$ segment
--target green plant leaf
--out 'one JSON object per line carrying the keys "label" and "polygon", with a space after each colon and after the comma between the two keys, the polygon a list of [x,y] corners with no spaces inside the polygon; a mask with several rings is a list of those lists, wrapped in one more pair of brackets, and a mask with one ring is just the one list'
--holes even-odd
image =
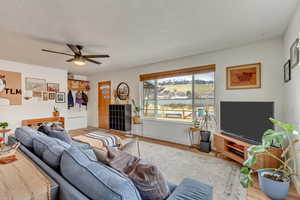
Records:
{"label": "green plant leaf", "polygon": [[285,132],[275,132],[275,130],[272,134],[268,134],[263,136],[262,142],[264,147],[267,148],[271,146],[271,145],[275,146],[279,146],[283,145],[284,141],[284,136],[285,138],[286,134]]}
{"label": "green plant leaf", "polygon": [[250,169],[251,168],[246,167],[242,167],[240,173],[242,174],[246,174],[247,175],[251,172]]}
{"label": "green plant leaf", "polygon": [[243,165],[250,168],[251,166],[255,165],[257,159],[255,154],[251,154],[248,153],[247,157],[248,156],[247,160],[243,163]]}
{"label": "green plant leaf", "polygon": [[267,151],[266,150],[264,146],[262,145],[254,145],[252,146],[246,150],[250,153],[259,153]]}
{"label": "green plant leaf", "polygon": [[286,131],[290,133],[293,133],[294,129],[295,130],[294,126],[290,125],[291,124],[284,123],[280,121],[276,120],[272,118],[269,118],[271,122],[280,127]]}

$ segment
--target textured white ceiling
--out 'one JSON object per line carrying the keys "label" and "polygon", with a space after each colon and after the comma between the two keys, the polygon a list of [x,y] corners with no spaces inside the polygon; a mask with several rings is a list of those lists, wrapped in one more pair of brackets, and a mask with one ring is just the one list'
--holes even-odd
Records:
{"label": "textured white ceiling", "polygon": [[[283,34],[299,0],[156,0],[34,0],[10,0],[1,2],[0,13],[0,59],[4,59],[31,64],[35,64],[53,67],[65,68],[72,72],[82,74],[90,74],[103,70],[109,70],[137,66],[161,61],[240,45],[263,39],[279,36]],[[82,68],[69,63],[64,63],[68,56],[50,54],[40,51],[41,47],[59,51],[69,52],[63,44],[67,42],[86,46],[85,53],[108,53],[112,57],[108,59],[97,59],[104,63],[99,66],[90,63]]]}

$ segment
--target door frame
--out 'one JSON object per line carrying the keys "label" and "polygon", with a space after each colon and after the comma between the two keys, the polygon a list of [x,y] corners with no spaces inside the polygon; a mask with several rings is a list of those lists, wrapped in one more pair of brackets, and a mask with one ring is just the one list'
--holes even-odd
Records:
{"label": "door frame", "polygon": [[[98,82],[97,86],[98,85],[97,93],[98,97],[98,126],[100,129],[101,125],[101,117],[102,119],[100,109],[101,108],[100,97],[101,99],[100,94],[101,92],[100,85],[104,83],[108,83],[106,84],[109,85],[110,94],[109,95],[109,105],[111,102],[111,96],[112,92],[111,87],[111,82],[110,80],[108,81],[104,81]],[[107,117],[107,129],[109,129],[109,108],[108,106],[107,111],[108,115],[104,117]]]}

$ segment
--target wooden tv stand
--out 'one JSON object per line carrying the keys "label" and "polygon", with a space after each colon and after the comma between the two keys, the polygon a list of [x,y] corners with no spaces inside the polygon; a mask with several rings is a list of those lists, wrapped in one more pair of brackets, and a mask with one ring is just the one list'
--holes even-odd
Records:
{"label": "wooden tv stand", "polygon": [[[219,133],[216,134],[214,134],[214,145],[217,153],[219,153],[241,164],[243,164],[247,159],[247,154],[246,152],[249,147],[253,145],[250,144],[229,136],[224,135]],[[280,163],[276,160],[268,155],[264,154],[260,154],[257,158],[257,164],[252,167],[253,169],[268,168],[276,168],[280,166]],[[273,148],[268,151],[272,152],[275,155],[279,157],[281,155],[282,151],[281,149]]]}

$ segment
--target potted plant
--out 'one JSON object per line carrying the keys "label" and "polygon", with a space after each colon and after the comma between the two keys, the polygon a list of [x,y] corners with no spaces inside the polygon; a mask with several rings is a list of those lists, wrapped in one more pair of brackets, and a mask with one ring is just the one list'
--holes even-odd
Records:
{"label": "potted plant", "polygon": [[193,122],[193,126],[196,128],[199,128],[200,126],[200,122],[198,119],[191,121]]}
{"label": "potted plant", "polygon": [[57,108],[58,107],[54,107],[53,114],[54,117],[59,117],[60,113]]}
{"label": "potted plant", "polygon": [[[295,170],[290,167],[290,162],[294,160],[296,156],[294,152],[290,151],[293,147],[298,141],[294,136],[299,134],[292,125],[287,124],[274,119],[270,118],[271,122],[278,126],[282,130],[277,131],[270,129],[264,132],[261,145],[254,145],[248,148],[247,153],[247,160],[242,164],[244,165],[241,170],[241,175],[240,182],[243,187],[247,188],[251,185],[253,181],[252,174],[258,171],[259,182],[262,190],[265,194],[273,199],[284,199],[288,194],[291,178],[296,173]],[[255,165],[258,156],[263,153],[268,155],[278,161],[281,165],[277,168],[264,168],[256,170],[251,169],[251,166]],[[278,148],[282,149],[280,157],[272,153],[272,148]]]}
{"label": "potted plant", "polygon": [[133,117],[133,123],[135,124],[139,124],[141,123],[141,119],[140,114],[141,108],[138,106],[136,104],[134,100],[135,99],[132,99],[132,103],[134,108],[134,113],[135,115]]}
{"label": "potted plant", "polygon": [[2,129],[6,129],[8,126],[8,122],[0,122],[0,126]]}
{"label": "potted plant", "polygon": [[216,123],[214,115],[212,115],[209,111],[207,106],[205,110],[205,111],[200,121],[200,125],[201,131],[200,130],[201,137],[201,141],[204,142],[209,142],[210,140],[211,132],[210,130],[214,128],[214,126]]}

